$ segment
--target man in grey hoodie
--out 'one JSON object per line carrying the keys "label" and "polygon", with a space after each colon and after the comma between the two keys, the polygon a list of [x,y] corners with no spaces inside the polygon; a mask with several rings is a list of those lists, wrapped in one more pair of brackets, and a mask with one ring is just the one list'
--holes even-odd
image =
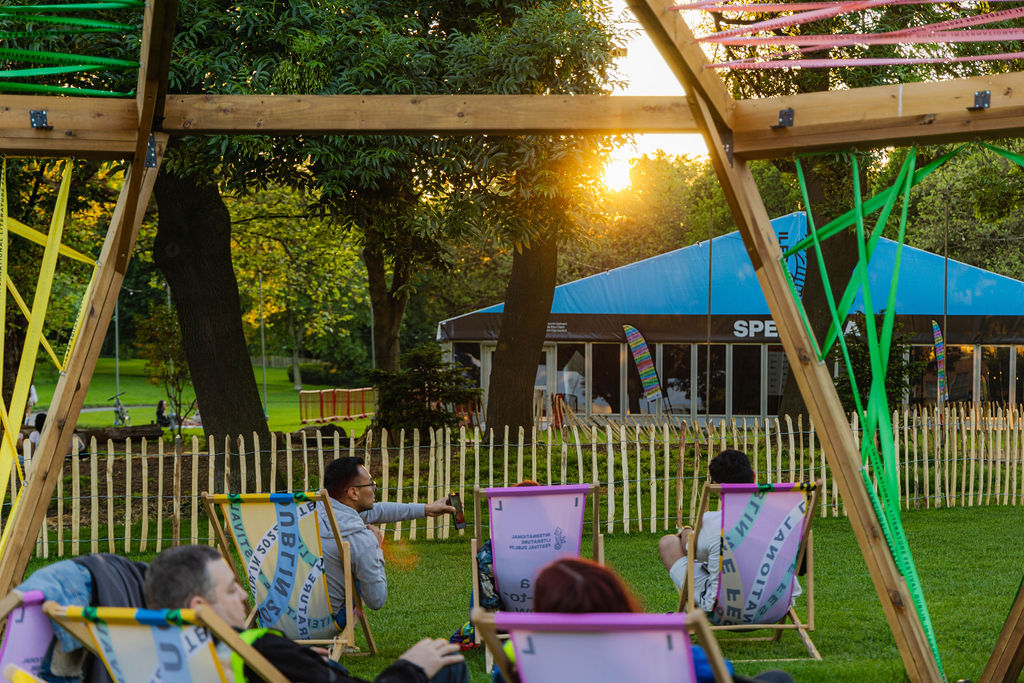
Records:
{"label": "man in grey hoodie", "polygon": [[[437,516],[455,511],[445,498],[426,504],[383,503],[375,501],[376,485],[359,457],[343,457],[333,461],[325,468],[323,486],[331,497],[331,505],[342,539],[350,544],[352,571],[359,594],[366,606],[372,609],[381,609],[387,600],[387,583],[382,548],[383,534],[375,524],[410,520]],[[318,513],[329,596],[332,605],[337,611],[336,620],[344,618],[345,584],[339,549],[325,510],[318,508]]]}

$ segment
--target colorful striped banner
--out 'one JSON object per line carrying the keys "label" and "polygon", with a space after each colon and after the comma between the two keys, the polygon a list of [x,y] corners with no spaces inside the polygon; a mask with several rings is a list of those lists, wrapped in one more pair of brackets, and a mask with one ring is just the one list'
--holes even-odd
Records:
{"label": "colorful striped banner", "polygon": [[624,331],[643,386],[645,396],[649,402],[659,399],[662,395],[657,374],[649,348],[641,333],[634,326],[623,324]]}
{"label": "colorful striped banner", "polygon": [[938,323],[932,319],[932,324],[937,368],[939,401],[948,402],[948,391],[946,370],[945,363],[945,350],[942,332]]}

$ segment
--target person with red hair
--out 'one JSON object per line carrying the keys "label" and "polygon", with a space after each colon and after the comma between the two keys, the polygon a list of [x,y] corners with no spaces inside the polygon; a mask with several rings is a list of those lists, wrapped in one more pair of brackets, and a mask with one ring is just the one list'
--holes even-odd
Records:
{"label": "person with red hair", "polygon": [[[539,572],[534,583],[533,607],[536,612],[573,613],[610,612],[642,613],[641,606],[620,578],[610,569],[591,560],[580,558],[562,558],[547,565]],[[693,660],[698,683],[714,683],[715,679],[711,666],[702,648],[692,644]],[[777,670],[763,672],[753,679],[733,676],[735,681],[757,681],[761,683],[794,683],[789,673]],[[514,666],[515,656],[511,642],[505,644],[506,653]],[[492,675],[495,683],[504,682],[496,666]],[[727,660],[726,665],[732,673],[732,666]]]}

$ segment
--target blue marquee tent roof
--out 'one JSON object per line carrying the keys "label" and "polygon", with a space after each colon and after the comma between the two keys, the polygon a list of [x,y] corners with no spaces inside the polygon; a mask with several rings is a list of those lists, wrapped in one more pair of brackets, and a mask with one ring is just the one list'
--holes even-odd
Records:
{"label": "blue marquee tent roof", "polygon": [[[551,311],[552,321],[580,316],[627,318],[640,321],[647,316],[672,316],[680,322],[693,315],[708,320],[708,252],[714,256],[711,271],[711,317],[769,318],[769,310],[738,231],[714,239],[666,253],[556,287]],[[950,259],[948,266],[948,316],[966,316],[976,320],[988,316],[999,318],[1001,331],[988,340],[1006,340],[1007,317],[1024,316],[1024,283]],[[905,245],[903,249],[895,312],[902,317],[943,318],[944,257]],[[882,237],[869,266],[872,302],[877,312],[885,307],[898,244]],[[466,333],[479,325],[469,324],[472,317],[500,318],[502,303],[442,322],[439,327],[440,339],[467,339],[458,329],[464,326]],[[783,247],[806,236],[806,215],[800,211],[771,221]],[[803,254],[790,257],[788,264],[799,287],[803,284]],[[863,295],[859,292],[854,309],[863,313]],[[978,324],[971,324],[971,339],[979,335]],[[548,337],[563,338],[560,333]]]}

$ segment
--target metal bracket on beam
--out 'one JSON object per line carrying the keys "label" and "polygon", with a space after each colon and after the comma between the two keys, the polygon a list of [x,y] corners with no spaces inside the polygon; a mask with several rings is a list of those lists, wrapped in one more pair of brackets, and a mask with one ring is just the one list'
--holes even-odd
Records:
{"label": "metal bracket on beam", "polygon": [[151,133],[148,141],[145,158],[144,165],[147,168],[156,168],[157,164],[156,146],[154,133]]}
{"label": "metal bracket on beam", "polygon": [[779,111],[778,116],[778,124],[770,126],[773,129],[778,129],[792,127],[794,120],[794,108],[788,108]]}
{"label": "metal bracket on beam", "polygon": [[720,138],[722,142],[724,152],[731,167],[733,164],[733,152],[734,148],[733,139],[733,131],[727,128],[720,132]]}
{"label": "metal bracket on beam", "polygon": [[990,106],[991,93],[988,89],[983,91],[976,91],[974,94],[974,105],[966,108],[969,111],[976,111],[988,109]]}
{"label": "metal bracket on beam", "polygon": [[47,110],[30,110],[30,124],[33,129],[51,130],[53,126],[48,124],[47,115]]}

